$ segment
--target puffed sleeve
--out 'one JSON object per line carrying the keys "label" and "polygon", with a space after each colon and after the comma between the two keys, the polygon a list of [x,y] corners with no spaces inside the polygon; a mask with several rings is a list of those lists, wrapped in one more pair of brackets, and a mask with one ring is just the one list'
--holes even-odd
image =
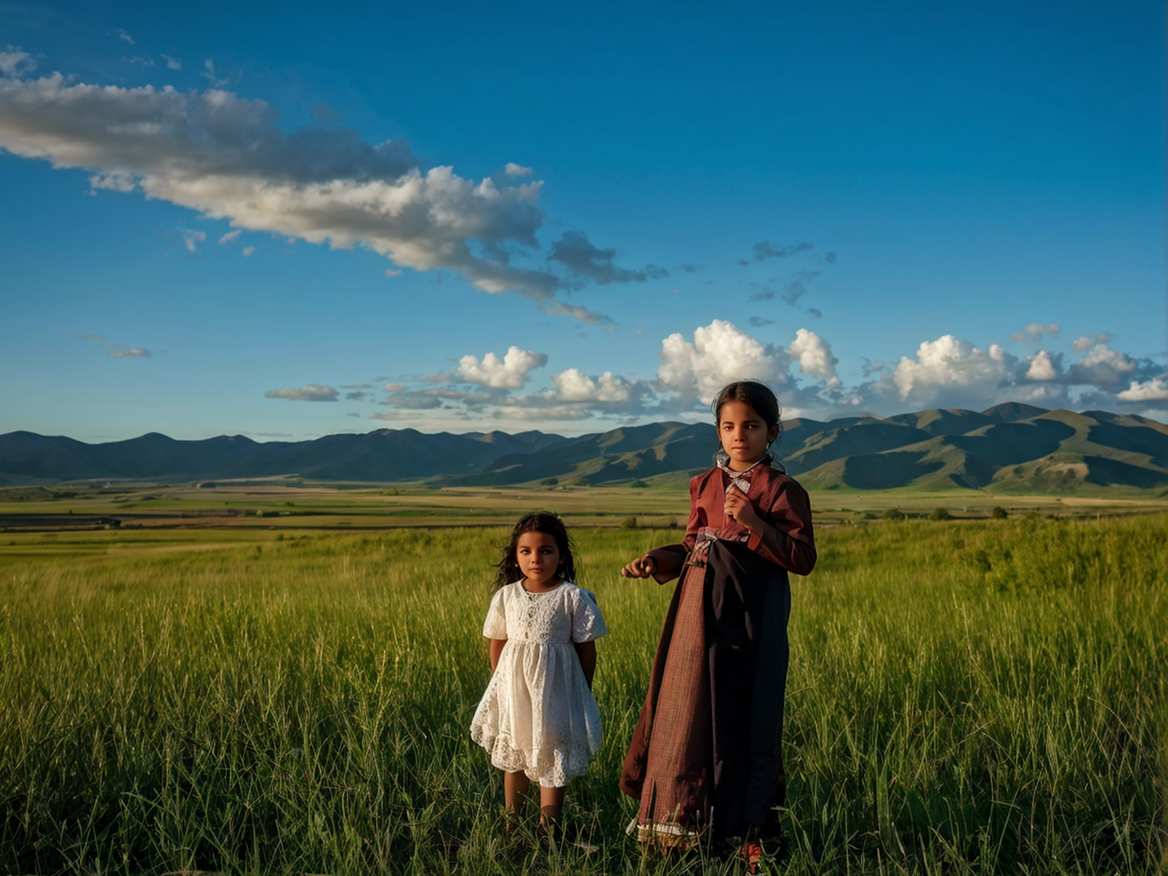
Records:
{"label": "puffed sleeve", "polygon": [[500,588],[494,595],[491,601],[483,628],[483,634],[485,638],[500,640],[508,639],[504,598],[504,589]]}
{"label": "puffed sleeve", "polygon": [[796,481],[783,476],[765,514],[767,526],[761,535],[752,534],[747,543],[749,548],[757,552],[768,560],[796,574],[808,575],[814,567],[817,557],[814,539],[810,501],[807,493]]}
{"label": "puffed sleeve", "polygon": [[577,587],[573,599],[572,641],[577,643],[591,641],[606,635],[608,631],[594,594],[587,590]]}

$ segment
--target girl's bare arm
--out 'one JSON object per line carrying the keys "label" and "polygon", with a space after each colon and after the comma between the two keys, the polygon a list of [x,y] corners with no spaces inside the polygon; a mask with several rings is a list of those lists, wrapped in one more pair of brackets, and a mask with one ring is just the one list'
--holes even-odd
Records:
{"label": "girl's bare arm", "polygon": [[580,662],[587,685],[591,690],[596,663],[596,646],[594,641],[574,643],[574,647]]}
{"label": "girl's bare arm", "polygon": [[502,650],[507,640],[503,639],[489,639],[489,656],[491,672],[493,673],[497,667]]}
{"label": "girl's bare arm", "polygon": [[685,559],[684,549],[679,546],[670,546],[666,548],[659,548],[649,552],[627,563],[622,569],[621,573],[624,577],[641,578],[651,577],[659,583],[664,583],[674,578],[679,574]]}

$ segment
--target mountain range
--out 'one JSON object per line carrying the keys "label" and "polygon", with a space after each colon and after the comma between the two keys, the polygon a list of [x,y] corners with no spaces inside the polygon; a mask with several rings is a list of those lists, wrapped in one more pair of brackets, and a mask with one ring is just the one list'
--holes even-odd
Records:
{"label": "mountain range", "polygon": [[[453,434],[384,429],[364,434],[336,434],[309,441],[260,443],[239,435],[184,442],[155,433],[124,441],[96,444],[20,431],[0,435],[0,486],[43,485],[87,480],[169,482],[289,477],[327,481],[394,482],[419,480],[443,485],[496,486],[530,483],[607,484],[677,480],[709,467],[717,441],[711,425],[664,422],[568,438],[536,431]],[[795,419],[786,422],[776,451],[787,470],[810,489],[968,488],[1018,493],[1168,490],[1168,425],[1138,416],[1092,411],[1077,413],[1008,402],[982,411],[935,409],[883,418],[857,417],[826,421]]]}

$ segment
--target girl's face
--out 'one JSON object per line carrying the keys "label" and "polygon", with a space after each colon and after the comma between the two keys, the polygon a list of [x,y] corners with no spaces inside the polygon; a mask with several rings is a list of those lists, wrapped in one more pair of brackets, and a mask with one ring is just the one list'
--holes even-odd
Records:
{"label": "girl's face", "polygon": [[536,531],[529,531],[521,534],[516,542],[516,559],[520,570],[526,579],[528,589],[536,591],[549,590],[560,584],[562,580],[555,575],[563,557],[554,537],[548,534]]}
{"label": "girl's face", "polygon": [[749,404],[739,401],[728,401],[720,408],[717,427],[722,448],[730,458],[729,469],[736,471],[745,470],[763,457],[769,444],[778,436],[779,428],[777,424],[768,428],[765,422]]}

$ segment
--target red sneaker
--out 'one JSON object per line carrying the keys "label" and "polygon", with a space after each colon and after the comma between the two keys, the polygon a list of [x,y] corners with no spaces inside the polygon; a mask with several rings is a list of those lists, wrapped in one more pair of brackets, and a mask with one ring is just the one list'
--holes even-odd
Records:
{"label": "red sneaker", "polygon": [[763,848],[759,842],[755,841],[746,841],[740,849],[740,856],[745,863],[747,873],[752,874],[758,873],[758,866],[763,854]]}

